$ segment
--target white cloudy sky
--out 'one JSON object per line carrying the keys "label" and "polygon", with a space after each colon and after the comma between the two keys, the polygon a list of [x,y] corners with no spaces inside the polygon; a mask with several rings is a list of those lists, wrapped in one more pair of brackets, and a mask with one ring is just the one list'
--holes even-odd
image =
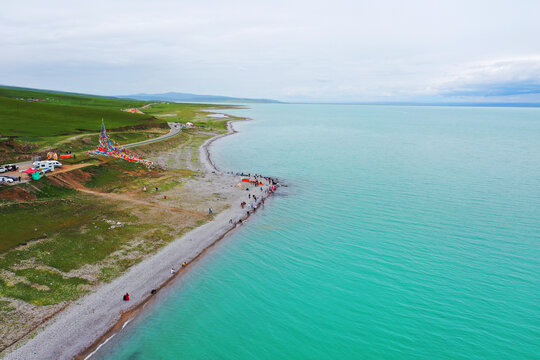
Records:
{"label": "white cloudy sky", "polygon": [[174,91],[299,101],[540,101],[540,1],[514,0],[392,1],[388,0],[350,1],[255,1],[113,1],[18,1],[2,0],[0,10],[0,84],[112,95]]}

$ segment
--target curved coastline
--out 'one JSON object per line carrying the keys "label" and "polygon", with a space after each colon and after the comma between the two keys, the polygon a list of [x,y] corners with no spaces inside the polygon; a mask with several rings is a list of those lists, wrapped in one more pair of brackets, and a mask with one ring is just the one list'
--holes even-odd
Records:
{"label": "curved coastline", "polygon": [[[209,139],[204,142],[200,148],[200,158],[203,162],[206,167],[209,171],[222,172],[213,161],[211,158],[211,156],[209,148],[215,141],[224,137],[232,135],[238,132],[238,131],[234,129],[233,125],[233,121],[227,121],[227,133],[218,135]],[[244,122],[252,119],[249,118],[245,118]]]}
{"label": "curved coastline", "polygon": [[[134,266],[121,276],[68,306],[24,344],[5,355],[4,359],[52,358],[57,359],[88,359],[107,341],[126,326],[129,321],[142,312],[147,304],[155,298],[151,290],[158,292],[181,276],[193,261],[200,259],[205,252],[230,233],[254,213],[256,209],[247,212],[238,206],[232,206],[217,215],[213,220],[192,230],[169,244],[153,255]],[[230,120],[227,124],[227,132],[208,139],[200,147],[200,160],[206,169],[206,177],[228,177],[233,184],[238,176],[223,174],[211,159],[210,147],[215,140],[237,133]],[[122,303],[121,296],[129,289],[131,301]],[[170,274],[171,263],[179,268],[174,274]],[[243,191],[236,200],[240,201],[247,195]],[[186,267],[177,266],[184,261],[188,263]],[[273,193],[269,192],[263,199],[268,197]]]}

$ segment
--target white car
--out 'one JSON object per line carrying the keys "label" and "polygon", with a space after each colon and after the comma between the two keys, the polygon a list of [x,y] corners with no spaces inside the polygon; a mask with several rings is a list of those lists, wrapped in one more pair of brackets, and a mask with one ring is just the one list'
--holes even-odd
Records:
{"label": "white car", "polygon": [[9,171],[4,167],[0,167],[0,173],[3,173]]}
{"label": "white car", "polygon": [[15,182],[14,181],[12,178],[3,176],[0,176],[0,182],[11,183]]}
{"label": "white car", "polygon": [[44,173],[53,172],[55,168],[53,167],[55,166],[44,166],[46,167],[41,167],[40,170]]}

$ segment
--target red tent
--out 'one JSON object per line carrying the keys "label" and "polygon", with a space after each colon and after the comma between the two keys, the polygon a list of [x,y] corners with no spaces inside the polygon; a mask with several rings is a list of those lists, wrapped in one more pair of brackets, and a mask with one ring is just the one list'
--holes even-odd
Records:
{"label": "red tent", "polygon": [[24,173],[28,173],[29,174],[34,173],[39,171],[40,170],[36,170],[34,169],[31,168],[27,169],[23,171],[20,172]]}

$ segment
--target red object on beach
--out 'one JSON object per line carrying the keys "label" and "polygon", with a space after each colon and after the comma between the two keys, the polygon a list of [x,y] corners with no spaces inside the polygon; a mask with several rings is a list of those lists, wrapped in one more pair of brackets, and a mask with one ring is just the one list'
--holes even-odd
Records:
{"label": "red object on beach", "polygon": [[243,182],[250,182],[250,179],[242,179]]}
{"label": "red object on beach", "polygon": [[68,155],[60,155],[60,159],[65,159],[70,158],[74,155],[70,154],[66,154]]}

